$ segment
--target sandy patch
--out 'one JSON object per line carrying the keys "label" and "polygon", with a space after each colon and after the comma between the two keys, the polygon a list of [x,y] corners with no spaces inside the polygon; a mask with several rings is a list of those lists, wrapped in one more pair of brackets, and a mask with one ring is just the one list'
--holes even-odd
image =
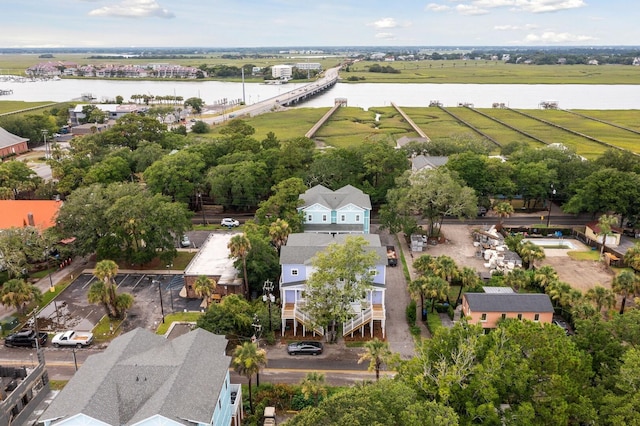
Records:
{"label": "sandy patch", "polygon": [[[547,256],[543,261],[538,262],[537,266],[547,265],[553,267],[557,272],[561,280],[584,292],[596,285],[601,285],[609,289],[614,275],[602,262],[590,261],[576,261],[567,256],[567,250],[559,249],[546,249]],[[484,261],[475,257],[475,249],[471,235],[472,230],[478,226],[460,225],[443,225],[443,233],[447,241],[436,246],[430,246],[421,254],[429,254],[433,256],[446,255],[454,259],[460,268],[465,266],[473,268],[480,272],[487,271],[484,265]],[[588,251],[590,248],[575,240],[570,240],[574,245]],[[414,258],[422,253],[413,252]]]}

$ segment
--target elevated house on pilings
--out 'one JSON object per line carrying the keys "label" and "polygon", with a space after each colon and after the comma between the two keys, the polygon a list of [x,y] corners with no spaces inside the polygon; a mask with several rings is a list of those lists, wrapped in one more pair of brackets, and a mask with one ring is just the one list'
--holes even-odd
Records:
{"label": "elevated house on pilings", "polygon": [[[289,329],[294,336],[300,335],[305,336],[309,333],[313,335],[324,335],[325,331],[322,327],[314,326],[313,318],[308,314],[305,308],[305,299],[306,281],[314,272],[311,260],[319,252],[324,250],[332,243],[342,243],[350,235],[342,234],[328,234],[300,233],[290,235],[286,245],[281,248],[280,262],[281,266],[280,291],[280,299],[282,303],[282,336]],[[372,338],[375,330],[379,328],[383,337],[385,336],[386,318],[385,298],[386,286],[386,274],[387,260],[386,247],[382,246],[378,234],[365,234],[360,236],[364,238],[370,243],[366,249],[377,254],[373,284],[365,293],[361,300],[355,300],[350,304],[354,314],[350,320],[342,324],[342,336],[352,335],[358,331],[363,337],[367,332]]]}

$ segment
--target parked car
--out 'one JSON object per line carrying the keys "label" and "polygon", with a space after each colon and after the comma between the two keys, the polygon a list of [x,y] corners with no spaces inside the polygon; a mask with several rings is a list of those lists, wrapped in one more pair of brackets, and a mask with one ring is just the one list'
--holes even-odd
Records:
{"label": "parked car", "polygon": [[303,341],[299,342],[293,342],[288,345],[287,350],[289,355],[296,355],[301,354],[314,355],[322,354],[323,350],[323,343],[316,341]]}
{"label": "parked car", "polygon": [[54,347],[65,346],[74,346],[78,348],[90,345],[93,341],[94,337],[92,333],[88,332],[77,332],[73,330],[69,330],[64,332],[56,334],[53,338],[51,342]]}
{"label": "parked car", "polygon": [[181,247],[190,247],[191,245],[191,243],[189,238],[186,234],[184,235],[183,235],[181,240],[180,243]]}
{"label": "parked car", "polygon": [[554,319],[553,322],[555,325],[560,327],[564,329],[566,334],[569,335],[571,334],[570,328],[567,323],[563,320],[559,319]]}
{"label": "parked car", "polygon": [[221,221],[221,226],[234,227],[236,227],[240,225],[239,221],[232,218],[223,218]]}
{"label": "parked car", "polygon": [[31,347],[36,348],[36,341],[39,346],[45,346],[48,340],[48,334],[44,332],[36,333],[34,330],[26,329],[11,334],[6,337],[4,342],[5,346],[10,347],[18,346],[27,347]]}

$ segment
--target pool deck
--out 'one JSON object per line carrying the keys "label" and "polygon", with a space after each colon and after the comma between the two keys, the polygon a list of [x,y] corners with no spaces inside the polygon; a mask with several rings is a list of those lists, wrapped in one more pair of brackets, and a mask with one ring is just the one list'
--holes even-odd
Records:
{"label": "pool deck", "polygon": [[529,238],[525,240],[531,241],[540,245],[544,245],[551,246],[556,244],[560,245],[565,244],[571,244],[574,248],[562,249],[548,248],[544,248],[545,255],[548,257],[566,256],[568,251],[587,251],[591,250],[591,248],[578,240],[573,238],[559,239],[542,238],[540,239],[533,238]]}

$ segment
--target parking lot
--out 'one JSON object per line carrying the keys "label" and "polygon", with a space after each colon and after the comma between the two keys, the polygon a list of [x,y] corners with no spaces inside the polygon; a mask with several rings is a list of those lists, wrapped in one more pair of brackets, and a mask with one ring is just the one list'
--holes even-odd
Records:
{"label": "parking lot", "polygon": [[[119,292],[130,293],[134,298],[134,304],[127,314],[127,318],[122,326],[125,332],[140,327],[154,330],[162,320],[163,316],[175,312],[200,310],[200,300],[182,298],[179,294],[184,284],[182,274],[145,274],[141,272],[118,274],[115,279]],[[86,273],[79,276],[52,302],[40,312],[38,319],[38,325],[41,330],[50,331],[70,329],[75,329],[81,331],[90,331],[106,313],[102,305],[91,304],[86,300],[89,289],[96,279],[92,274]]]}

